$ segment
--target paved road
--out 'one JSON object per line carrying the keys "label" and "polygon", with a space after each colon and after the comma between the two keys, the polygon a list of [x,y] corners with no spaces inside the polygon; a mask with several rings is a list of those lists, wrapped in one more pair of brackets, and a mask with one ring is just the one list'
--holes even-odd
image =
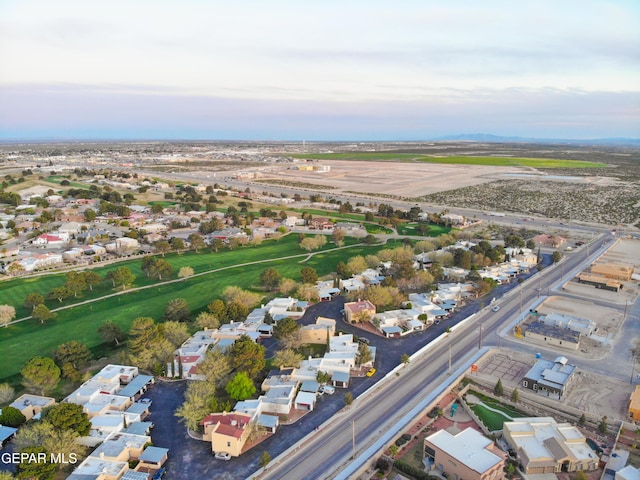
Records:
{"label": "paved road", "polygon": [[[451,334],[418,362],[412,362],[400,376],[382,384],[373,395],[357,398],[357,404],[334,420],[332,426],[309,440],[297,450],[279,459],[261,478],[269,479],[308,478],[328,478],[343,467],[350,455],[352,438],[352,422],[358,432],[356,450],[364,449],[374,442],[378,434],[416,405],[419,398],[429,391],[429,385],[435,385],[450,370],[449,362],[454,368],[469,354],[481,346],[480,325],[486,332],[494,332],[515,322],[525,307],[538,298],[537,285],[544,289],[554,287],[589,261],[586,248],[563,260],[563,264],[542,271],[538,280],[519,287],[499,301],[500,309],[497,313],[485,308],[471,323]],[[599,239],[596,246],[601,247],[605,239]]]}

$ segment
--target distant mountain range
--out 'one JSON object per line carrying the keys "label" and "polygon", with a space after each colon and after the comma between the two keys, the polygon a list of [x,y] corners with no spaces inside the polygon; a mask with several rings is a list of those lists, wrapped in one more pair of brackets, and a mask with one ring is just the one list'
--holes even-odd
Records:
{"label": "distant mountain range", "polygon": [[439,137],[432,139],[436,141],[466,141],[496,143],[536,143],[559,144],[601,145],[627,145],[636,146],[640,145],[640,138],[609,138],[587,139],[560,139],[538,138],[533,138],[510,136],[502,136],[487,134],[459,134]]}

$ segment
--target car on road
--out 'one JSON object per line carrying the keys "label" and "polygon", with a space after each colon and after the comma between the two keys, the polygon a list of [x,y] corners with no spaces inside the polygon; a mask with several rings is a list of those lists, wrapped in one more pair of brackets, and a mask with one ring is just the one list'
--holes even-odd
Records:
{"label": "car on road", "polygon": [[320,393],[322,394],[333,395],[335,392],[335,387],[328,385],[324,385],[320,387]]}
{"label": "car on road", "polygon": [[366,376],[369,377],[373,376],[376,372],[377,371],[376,368],[371,367],[366,373]]}
{"label": "car on road", "polygon": [[500,307],[496,305],[496,307],[495,305],[492,309],[493,312],[495,312],[499,311]]}
{"label": "car on road", "polygon": [[214,457],[219,460],[228,461],[231,459],[231,455],[229,453],[225,452],[217,452]]}
{"label": "car on road", "polygon": [[370,343],[369,339],[368,339],[364,337],[359,337],[357,341],[361,343],[363,343],[369,345]]}

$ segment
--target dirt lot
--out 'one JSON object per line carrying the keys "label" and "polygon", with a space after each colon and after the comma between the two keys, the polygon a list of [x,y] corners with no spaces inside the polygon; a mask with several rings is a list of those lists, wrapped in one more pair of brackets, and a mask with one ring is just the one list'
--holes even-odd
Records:
{"label": "dirt lot", "polygon": [[293,170],[281,170],[275,175],[265,175],[265,178],[276,178],[321,185],[331,185],[333,193],[350,192],[382,193],[405,197],[416,197],[428,194],[491,182],[500,175],[507,173],[526,172],[531,169],[519,167],[505,167],[416,163],[323,160],[321,165],[329,165],[332,170],[323,173]]}
{"label": "dirt lot", "polygon": [[[568,391],[560,401],[564,404],[599,417],[606,415],[611,419],[626,419],[626,409],[633,386],[626,382],[601,375],[577,369],[574,380]],[[523,377],[531,367],[535,364],[536,360],[531,354],[506,349],[502,349],[485,359],[480,365],[479,371],[482,376],[492,378],[492,382],[500,378],[505,386],[514,387],[519,386]]]}

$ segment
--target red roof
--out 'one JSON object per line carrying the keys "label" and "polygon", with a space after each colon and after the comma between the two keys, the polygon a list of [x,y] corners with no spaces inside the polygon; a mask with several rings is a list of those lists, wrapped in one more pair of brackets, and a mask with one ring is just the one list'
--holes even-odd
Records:
{"label": "red roof", "polygon": [[236,438],[240,438],[245,431],[245,428],[248,424],[251,418],[250,415],[233,413],[215,413],[205,417],[201,423],[201,425],[215,425],[214,431],[223,435],[230,436]]}
{"label": "red roof", "polygon": [[197,361],[202,357],[198,355],[190,355],[188,356],[181,356],[180,359],[181,363],[193,363]]}

